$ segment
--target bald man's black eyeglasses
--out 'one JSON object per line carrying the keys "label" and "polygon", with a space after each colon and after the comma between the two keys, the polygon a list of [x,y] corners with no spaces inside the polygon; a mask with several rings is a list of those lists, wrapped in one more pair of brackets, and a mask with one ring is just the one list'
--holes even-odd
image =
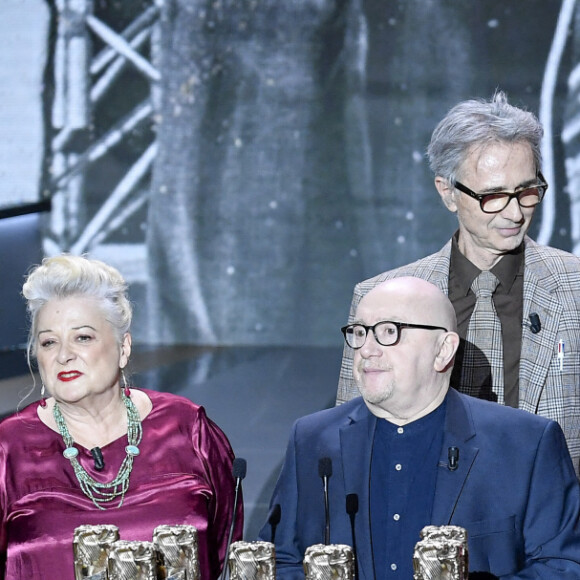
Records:
{"label": "bald man's black eyeglasses", "polygon": [[368,332],[372,330],[376,341],[383,346],[394,346],[399,342],[401,334],[401,329],[406,328],[412,329],[441,330],[447,332],[446,328],[438,326],[424,325],[390,321],[381,321],[371,326],[360,324],[351,324],[341,328],[346,344],[353,349],[359,349],[365,344]]}

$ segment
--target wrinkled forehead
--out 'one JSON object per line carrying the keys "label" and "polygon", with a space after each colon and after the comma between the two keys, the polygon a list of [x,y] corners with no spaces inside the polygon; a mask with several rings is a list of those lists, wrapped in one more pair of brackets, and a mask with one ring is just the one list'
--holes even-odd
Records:
{"label": "wrinkled forehead", "polygon": [[518,170],[532,178],[537,172],[532,149],[529,143],[525,141],[508,142],[504,141],[493,141],[470,145],[463,160],[458,169],[457,175],[466,175],[489,171],[501,172]]}

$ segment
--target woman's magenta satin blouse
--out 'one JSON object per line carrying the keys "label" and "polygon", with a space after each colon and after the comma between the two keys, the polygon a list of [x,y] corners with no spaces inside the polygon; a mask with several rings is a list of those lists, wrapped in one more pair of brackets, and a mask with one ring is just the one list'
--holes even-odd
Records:
{"label": "woman's magenta satin blouse", "polygon": [[[73,537],[75,528],[84,524],[113,524],[119,527],[121,540],[151,541],[154,528],[162,524],[188,524],[197,527],[201,576],[203,580],[215,579],[219,576],[231,523],[234,500],[234,481],[232,473],[233,452],[226,436],[206,415],[204,409],[185,398],[173,394],[144,390],[154,404],[152,410],[143,422],[143,438],[130,477],[130,484],[122,506],[99,510],[81,490],[70,463],[62,454],[65,447],[62,437],[41,422],[36,413],[38,402],[0,422],[0,505],[2,513],[0,548],[3,561],[0,579],[74,580]],[[77,445],[80,463],[94,479],[105,482],[114,479],[125,456],[126,435],[102,448],[105,470],[96,472],[90,451]],[[241,539],[243,526],[242,502],[240,497],[234,540]]]}

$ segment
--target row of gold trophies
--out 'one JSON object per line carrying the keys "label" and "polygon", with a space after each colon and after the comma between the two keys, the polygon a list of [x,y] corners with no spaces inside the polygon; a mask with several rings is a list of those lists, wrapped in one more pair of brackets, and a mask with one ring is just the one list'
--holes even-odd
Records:
{"label": "row of gold trophies", "polygon": [[[76,580],[200,580],[197,534],[195,527],[186,525],[163,525],[155,528],[151,542],[120,540],[118,527],[112,525],[83,525],[75,530],[73,543]],[[465,529],[455,526],[426,526],[421,533],[421,540],[416,544],[413,557],[414,580],[468,580],[467,536]],[[276,576],[274,543],[268,542],[249,542],[240,541],[230,544],[227,563],[230,580],[274,580]],[[341,544],[316,544],[306,550],[303,564],[306,580],[356,580],[356,564],[354,552],[350,546]]]}

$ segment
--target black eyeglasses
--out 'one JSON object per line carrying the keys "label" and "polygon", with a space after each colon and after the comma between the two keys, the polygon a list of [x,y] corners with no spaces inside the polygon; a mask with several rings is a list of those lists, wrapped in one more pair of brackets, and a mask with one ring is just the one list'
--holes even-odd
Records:
{"label": "black eyeglasses", "polygon": [[542,200],[548,187],[542,174],[538,171],[538,178],[541,182],[531,186],[527,186],[513,192],[503,191],[479,194],[456,180],[454,187],[473,198],[479,201],[481,210],[485,213],[492,214],[501,212],[507,207],[513,198],[516,198],[520,206],[526,208],[536,207]]}
{"label": "black eyeglasses", "polygon": [[372,326],[360,324],[351,324],[341,328],[346,344],[353,349],[359,349],[365,344],[368,332],[372,330],[375,338],[378,343],[383,346],[391,346],[395,345],[399,342],[402,328],[433,330],[442,330],[448,332],[445,327],[406,323],[391,321],[381,321]]}

